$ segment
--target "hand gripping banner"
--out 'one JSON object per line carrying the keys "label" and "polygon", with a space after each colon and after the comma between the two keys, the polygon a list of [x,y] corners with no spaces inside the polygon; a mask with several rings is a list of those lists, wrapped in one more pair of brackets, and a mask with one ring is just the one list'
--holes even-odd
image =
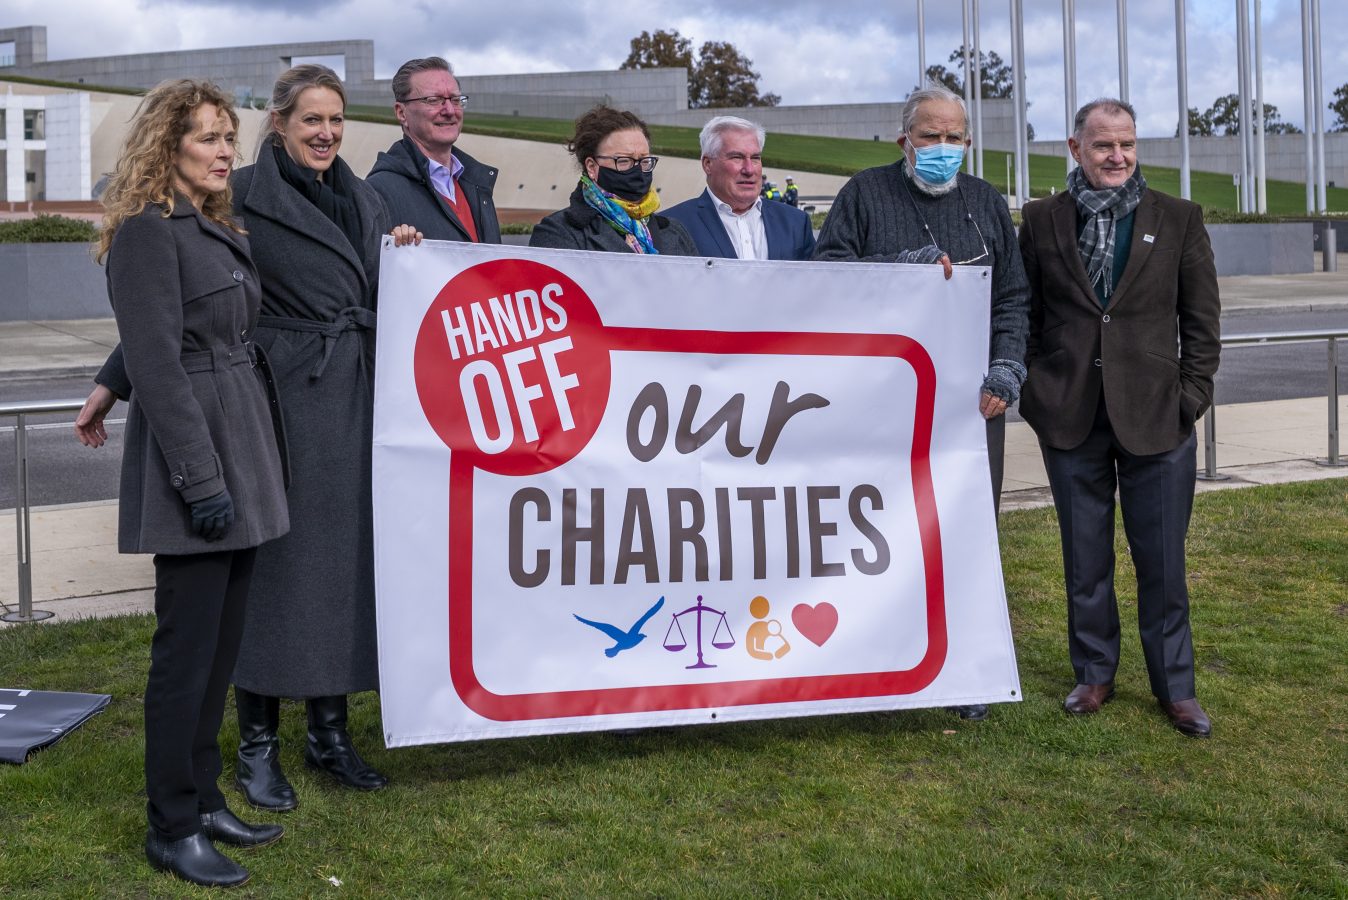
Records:
{"label": "hand gripping banner", "polygon": [[948,282],[938,266],[705,260],[428,242],[419,248],[384,248],[381,266],[373,464],[377,595],[383,716],[388,746],[504,736],[1019,700],[1020,693],[1002,581],[979,397],[987,360],[990,280],[986,268],[959,268]]}

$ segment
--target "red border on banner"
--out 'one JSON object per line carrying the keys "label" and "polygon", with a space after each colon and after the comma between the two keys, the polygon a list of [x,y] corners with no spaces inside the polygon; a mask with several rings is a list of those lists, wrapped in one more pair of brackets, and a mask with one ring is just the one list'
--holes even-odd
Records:
{"label": "red border on banner", "polygon": [[897,671],[501,695],[488,690],[478,680],[473,663],[473,492],[475,465],[462,454],[452,455],[450,467],[449,521],[449,635],[451,680],[466,706],[486,718],[505,721],[843,699],[915,693],[931,683],[944,665],[947,649],[946,618],[940,530],[929,459],[937,377],[930,357],[918,341],[899,335],[804,332],[733,332],[644,329],[604,326],[613,350],[705,354],[887,357],[905,360],[915,372],[917,385],[911,461],[911,472],[926,588],[927,652],[913,668]]}

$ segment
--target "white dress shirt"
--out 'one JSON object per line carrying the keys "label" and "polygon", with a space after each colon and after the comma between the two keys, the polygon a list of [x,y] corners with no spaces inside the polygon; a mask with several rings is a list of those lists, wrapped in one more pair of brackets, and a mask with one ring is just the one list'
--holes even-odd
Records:
{"label": "white dress shirt", "polygon": [[433,185],[437,191],[446,197],[453,203],[457,203],[455,184],[455,180],[460,174],[464,167],[461,161],[456,157],[451,157],[452,167],[447,167],[433,159],[428,159],[428,173]]}
{"label": "white dress shirt", "polygon": [[735,214],[729,205],[721,200],[708,189],[707,193],[715,206],[723,226],[739,259],[769,259],[768,248],[761,208],[763,201],[761,197],[743,214]]}

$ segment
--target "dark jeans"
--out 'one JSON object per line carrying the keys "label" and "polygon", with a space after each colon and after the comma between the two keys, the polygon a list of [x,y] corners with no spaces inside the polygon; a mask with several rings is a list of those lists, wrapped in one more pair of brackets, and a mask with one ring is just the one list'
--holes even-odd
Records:
{"label": "dark jeans", "polygon": [[1189,620],[1185,562],[1185,542],[1192,509],[1196,468],[1196,436],[1192,434],[1174,450],[1154,455],[1132,455],[1120,446],[1114,435],[1102,399],[1092,430],[1081,445],[1066,451],[1041,445],[1060,525],[1068,606],[1069,653],[1078,684],[1103,684],[1112,681],[1119,661],[1120,628],[1114,584],[1115,561],[1114,548],[1115,492],[1117,487],[1125,530],[1138,581],[1138,616],[1141,641],[1153,693],[1164,702],[1194,698],[1194,664]]}
{"label": "dark jeans", "polygon": [[178,840],[200,831],[199,814],[222,810],[227,803],[216,782],[221,772],[221,758],[217,739],[230,680],[243,631],[246,598],[256,552],[254,548],[230,552],[155,556],[155,609],[157,624],[151,647],[151,664],[144,697],[147,815],[150,826],[165,840]]}

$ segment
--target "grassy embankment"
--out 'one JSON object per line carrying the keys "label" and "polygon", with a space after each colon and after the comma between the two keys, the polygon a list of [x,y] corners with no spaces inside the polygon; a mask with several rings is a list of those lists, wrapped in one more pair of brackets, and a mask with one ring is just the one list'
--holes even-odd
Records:
{"label": "grassy embankment", "polygon": [[[383,751],[374,698],[364,695],[352,710],[357,742],[394,783],[374,795],[338,791],[301,766],[303,708],[289,703],[283,711],[284,759],[302,797],[299,811],[281,818],[289,832],[278,846],[237,856],[254,870],[254,882],[231,896],[647,896],[1342,897],[1348,894],[1348,690],[1348,481],[1332,481],[1206,494],[1199,498],[1189,547],[1199,694],[1216,721],[1214,739],[1188,739],[1171,730],[1149,696],[1136,637],[1132,574],[1118,545],[1125,656],[1116,700],[1093,720],[1070,720],[1058,707],[1072,680],[1066,657],[1059,546],[1051,509],[1011,513],[1002,519],[1003,558],[1025,702],[996,708],[989,722],[971,725],[938,710],[789,720],[613,735],[560,736]],[[0,892],[8,898],[198,896],[205,894],[152,872],[142,859],[141,701],[152,620],[140,617],[0,630],[0,685],[113,693],[109,710],[23,767],[0,766]],[[221,737],[229,751],[238,737],[231,721]]]}

